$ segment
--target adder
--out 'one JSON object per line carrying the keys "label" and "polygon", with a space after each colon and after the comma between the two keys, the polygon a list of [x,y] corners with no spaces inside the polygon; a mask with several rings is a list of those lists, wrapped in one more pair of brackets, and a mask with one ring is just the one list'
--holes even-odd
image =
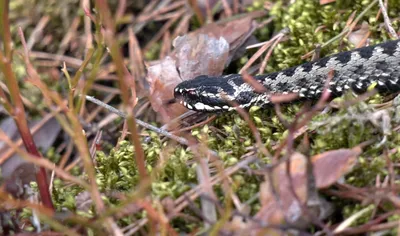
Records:
{"label": "adder", "polygon": [[[174,98],[190,110],[213,112],[234,110],[236,107],[247,108],[254,105],[263,106],[271,105],[270,95],[296,93],[300,99],[317,100],[326,86],[333,98],[339,96],[350,89],[358,94],[364,93],[372,84],[378,92],[394,93],[400,91],[400,39],[375,45],[338,53],[318,60],[272,73],[254,76],[255,80],[265,87],[265,91],[259,92],[250,84],[246,82],[240,74],[232,74],[220,76],[212,76],[202,75],[191,80],[185,81],[177,85],[174,91]],[[328,86],[325,85],[329,72],[333,74]]]}

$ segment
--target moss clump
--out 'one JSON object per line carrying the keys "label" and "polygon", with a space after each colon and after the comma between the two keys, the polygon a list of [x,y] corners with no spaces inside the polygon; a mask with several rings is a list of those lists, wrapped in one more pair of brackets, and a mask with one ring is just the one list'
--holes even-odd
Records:
{"label": "moss clump", "polygon": [[73,211],[77,210],[76,206],[77,206],[75,197],[84,190],[83,188],[75,185],[66,187],[64,182],[63,181],[59,179],[55,179],[53,183],[54,189],[52,193],[52,197],[54,201],[56,209],[59,211],[62,211],[66,209]]}
{"label": "moss clump", "polygon": [[[358,0],[352,1],[336,1],[334,4],[320,5],[318,1],[299,0],[293,2],[293,4],[286,5],[286,1],[276,1],[269,14],[274,17],[274,25],[275,31],[285,28],[290,29],[289,40],[278,44],[268,65],[267,71],[275,71],[287,68],[302,63],[301,56],[315,48],[315,44],[321,44],[326,42],[343,31],[350,16],[353,12],[360,13],[373,1]],[[367,22],[371,31],[372,44],[387,40],[390,38],[385,28],[381,26],[382,20],[376,20],[376,13],[380,7],[376,3],[361,19],[358,23]],[[394,29],[400,24],[400,22],[397,18],[400,7],[397,1],[393,0],[389,2],[389,15],[393,20]],[[321,57],[338,52],[340,48],[337,41],[322,50]],[[261,41],[269,39],[270,35],[262,35]],[[351,47],[347,46],[341,50],[346,50],[351,49]]]}
{"label": "moss clump", "polygon": [[[154,193],[158,198],[162,198],[166,196],[176,197],[185,191],[189,189],[190,184],[196,181],[195,174],[194,165],[189,165],[188,161],[192,158],[192,154],[187,151],[183,148],[178,148],[174,150],[170,149],[166,155],[169,158],[165,160],[159,160],[160,154],[167,149],[167,142],[162,143],[157,134],[150,132],[148,137],[152,140],[143,146],[146,157],[146,167],[149,172],[155,171],[152,186]],[[102,152],[97,152],[97,178],[98,184],[101,190],[106,191],[116,190],[121,191],[129,191],[135,188],[138,183],[139,178],[134,156],[134,148],[128,141],[123,141],[120,145],[119,149],[113,149],[108,156]],[[160,169],[156,166],[160,164]]]}

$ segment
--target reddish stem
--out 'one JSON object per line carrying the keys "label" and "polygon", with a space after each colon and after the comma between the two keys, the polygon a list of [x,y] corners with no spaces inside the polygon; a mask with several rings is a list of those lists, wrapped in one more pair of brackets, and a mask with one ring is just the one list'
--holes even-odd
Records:
{"label": "reddish stem", "polygon": [[[17,79],[12,69],[11,63],[12,61],[12,56],[11,45],[12,45],[9,20],[8,18],[9,6],[9,1],[7,0],[0,1],[0,6],[1,12],[0,23],[2,31],[1,33],[4,49],[4,55],[0,50],[0,68],[4,75],[5,81],[9,91],[11,102],[7,101],[9,103],[13,106],[8,110],[9,114],[13,116],[14,121],[15,121],[23,142],[26,148],[27,152],[38,158],[42,158],[35,144],[27,122],[24,106],[21,97]],[[54,209],[49,191],[49,187],[45,169],[40,167],[39,170],[36,174],[36,178],[42,202],[43,202],[44,206],[54,211]]]}

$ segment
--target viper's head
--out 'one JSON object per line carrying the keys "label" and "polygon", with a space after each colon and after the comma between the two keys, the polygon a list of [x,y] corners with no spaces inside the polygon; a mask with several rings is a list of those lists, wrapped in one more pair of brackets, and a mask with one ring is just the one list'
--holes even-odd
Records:
{"label": "viper's head", "polygon": [[234,110],[236,105],[243,107],[247,107],[251,104],[254,93],[252,90],[251,86],[243,86],[243,82],[240,75],[231,75],[220,77],[216,77],[201,75],[192,80],[185,81],[177,85],[174,91],[175,100],[177,100],[186,107],[191,110],[212,112],[225,110],[227,111]]}
{"label": "viper's head", "polygon": [[186,107],[191,110],[202,111],[210,111],[229,110],[233,110],[232,106],[228,103],[226,99],[222,98],[224,94],[227,99],[230,95],[226,93],[221,85],[227,82],[223,79],[203,75],[199,76],[192,80],[185,81],[177,85],[174,91],[174,95],[176,100]]}

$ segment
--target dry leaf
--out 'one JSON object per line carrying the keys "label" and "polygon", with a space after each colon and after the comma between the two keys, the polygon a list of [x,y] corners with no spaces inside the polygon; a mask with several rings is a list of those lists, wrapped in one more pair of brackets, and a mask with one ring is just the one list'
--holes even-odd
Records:
{"label": "dry leaf", "polygon": [[176,85],[184,80],[190,80],[200,75],[221,75],[225,67],[247,40],[248,40],[255,28],[255,24],[251,17],[246,17],[222,24],[210,24],[196,31],[184,36],[176,38],[173,43],[175,49],[171,55],[148,68],[148,73],[147,80],[150,85],[150,91],[149,98],[152,106],[155,111],[160,114],[161,120],[166,123],[188,110],[179,104],[168,104],[173,98],[173,90]]}
{"label": "dry leaf", "polygon": [[229,49],[229,44],[223,37],[214,38],[204,34],[200,34],[196,36],[184,36],[176,38],[173,43],[176,53],[178,69],[182,80],[189,80],[201,75],[207,74],[208,75],[221,75],[228,57]]}
{"label": "dry leaf", "polygon": [[249,17],[240,18],[223,24],[219,23],[214,23],[210,24],[192,33],[196,34],[200,33],[209,35],[209,36],[217,38],[222,37],[229,43],[229,57],[226,64],[228,64],[233,60],[239,58],[244,54],[246,46],[249,45],[252,40],[256,40],[252,34],[256,28],[257,24],[254,20],[252,16],[247,16]]}
{"label": "dry leaf", "polygon": [[[307,183],[307,164],[306,157],[299,153],[294,153],[290,160],[290,179],[286,167],[286,162],[279,165],[272,171],[272,180],[271,182],[266,174],[265,180],[260,189],[260,201],[262,206],[260,210],[256,215],[256,218],[270,224],[280,224],[286,221],[291,224],[295,224],[301,227],[306,227],[309,220],[305,216],[301,207],[308,201],[306,205],[311,205],[311,200],[314,205],[312,209],[319,217],[325,216],[330,209],[324,204],[328,204],[321,198],[317,199],[307,199],[308,190]],[[360,148],[342,149],[326,152],[313,156],[311,159],[313,166],[313,173],[317,188],[325,188],[338,181],[344,175],[351,171],[355,164],[358,156],[362,153]],[[315,207],[315,203],[317,203],[318,208]],[[293,195],[293,189],[296,195]]]}
{"label": "dry leaf", "polygon": [[369,36],[370,35],[369,26],[367,22],[363,22],[360,29],[356,31],[351,32],[348,36],[348,38],[349,42],[358,48],[361,47],[366,46],[367,39]]}
{"label": "dry leaf", "polygon": [[343,176],[351,171],[355,164],[356,164],[357,158],[361,153],[361,148],[355,148],[353,149],[342,149],[324,152],[324,153],[316,155],[312,157],[312,161],[314,168],[314,174],[317,188],[324,188],[328,187],[339,180]]}
{"label": "dry leaf", "polygon": [[183,113],[187,109],[179,104],[167,104],[173,97],[173,90],[176,85],[184,80],[188,80],[204,74],[217,75],[221,74],[228,56],[229,44],[222,38],[216,39],[203,34],[179,37],[174,41],[175,51],[174,56],[168,56],[159,63],[148,68],[148,75],[147,79],[150,85],[150,101],[153,109],[161,115],[163,121],[167,122]]}
{"label": "dry leaf", "polygon": [[149,82],[150,90],[149,100],[150,100],[152,107],[155,112],[159,113],[164,122],[168,122],[168,121],[176,116],[185,112],[186,108],[177,103],[173,104],[165,104],[173,98],[173,90],[176,85],[181,81],[179,74],[176,68],[176,64],[175,60],[168,56],[160,62],[160,63],[152,66],[148,68],[147,82]]}

